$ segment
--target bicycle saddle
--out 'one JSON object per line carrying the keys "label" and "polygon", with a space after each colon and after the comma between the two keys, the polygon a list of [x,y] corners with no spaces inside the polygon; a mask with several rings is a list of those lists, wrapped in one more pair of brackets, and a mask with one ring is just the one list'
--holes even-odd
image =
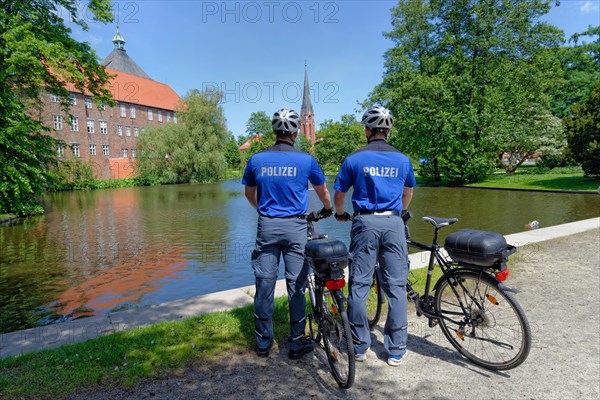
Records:
{"label": "bicycle saddle", "polygon": [[422,219],[431,223],[434,227],[439,229],[439,228],[453,224],[458,221],[458,218],[442,218],[430,216],[423,216]]}

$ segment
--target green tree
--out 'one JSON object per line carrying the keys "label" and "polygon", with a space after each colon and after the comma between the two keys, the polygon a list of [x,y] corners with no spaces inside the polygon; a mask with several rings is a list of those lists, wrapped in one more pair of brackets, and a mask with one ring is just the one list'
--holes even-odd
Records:
{"label": "green tree", "polygon": [[314,147],[315,158],[324,169],[337,171],[340,167],[347,156],[367,143],[366,137],[364,131],[364,125],[357,121],[354,115],[342,115],[340,122],[327,120],[320,125],[317,140]]}
{"label": "green tree", "polygon": [[[384,80],[373,92],[368,103],[381,103],[388,106],[394,113],[399,134],[392,137],[392,144],[428,161],[427,166],[420,171],[437,180],[443,175],[451,183],[463,183],[479,180],[493,168],[498,154],[502,153],[511,143],[510,133],[514,134],[516,124],[527,124],[526,110],[534,110],[541,115],[547,110],[555,89],[555,79],[560,70],[555,58],[551,57],[548,50],[560,45],[561,31],[537,20],[549,11],[551,2],[547,0],[524,0],[517,2],[501,2],[490,0],[401,0],[392,11],[392,31],[386,34],[396,45],[386,53]],[[525,134],[540,134],[519,126],[518,132]],[[506,116],[519,112],[518,117],[506,123]]]}
{"label": "green tree", "polygon": [[580,162],[586,176],[600,176],[600,81],[598,81],[588,98],[580,104],[573,107],[572,115],[565,117],[563,120],[567,130],[569,147],[576,161]]}
{"label": "green tree", "polygon": [[138,159],[138,164],[140,175],[144,179],[161,183],[195,183],[216,181],[222,177],[227,167],[227,163],[224,152],[230,138],[226,126],[226,122],[222,108],[219,103],[222,98],[222,94],[218,92],[194,90],[188,92],[182,99],[183,103],[177,108],[178,122],[159,126],[148,127],[140,136],[138,140],[138,148],[140,152]]}
{"label": "green tree", "polygon": [[[549,110],[541,110],[527,109],[508,117],[503,123],[505,128],[497,138],[491,138],[499,143],[503,143],[500,148],[505,151],[498,156],[499,165],[504,168],[507,173],[514,173],[523,162],[537,154],[542,157],[548,157],[555,156],[559,150],[566,148],[566,143],[563,126],[561,120],[551,114]],[[504,153],[509,155],[503,160]]]}
{"label": "green tree", "polygon": [[[42,126],[40,111],[43,97],[49,92],[61,97],[63,107],[68,113],[68,96],[67,83],[73,84],[77,90],[92,94],[96,101],[112,104],[111,95],[107,86],[109,77],[102,66],[98,64],[96,54],[87,43],[80,43],[69,36],[71,29],[65,25],[62,15],[86,31],[88,26],[78,13],[79,2],[72,0],[37,0],[33,1],[0,1],[0,93],[0,211],[24,215],[44,212],[35,198],[50,184],[49,168],[56,164],[55,151],[59,142],[43,134],[52,128]],[[86,6],[97,21],[104,23],[112,21],[112,0],[91,0]]]}
{"label": "green tree", "polygon": [[246,133],[249,137],[257,135],[267,135],[272,134],[271,118],[263,110],[258,112],[252,112],[246,124]]}
{"label": "green tree", "polygon": [[240,152],[239,147],[234,136],[230,134],[230,137],[228,141],[224,150],[224,154],[227,164],[229,168],[239,168],[241,163],[241,156]]}
{"label": "green tree", "polygon": [[296,138],[294,143],[294,147],[303,152],[310,153],[308,154],[313,154],[313,147],[311,142],[307,139],[299,132]]}
{"label": "green tree", "polygon": [[[558,50],[558,58],[561,62],[564,73],[562,84],[553,102],[553,113],[558,116],[562,117],[569,114],[573,106],[582,102],[589,96],[595,84],[600,78],[600,26],[595,27],[589,27],[586,31],[573,35],[569,41],[574,45],[562,47]],[[588,37],[593,38],[592,42],[587,42],[582,39]]]}
{"label": "green tree", "polygon": [[275,136],[272,130],[271,119],[263,110],[258,112],[253,112],[246,123],[246,133],[249,138],[260,134],[260,140],[253,141],[250,147],[245,153],[246,161],[254,154],[274,145],[275,141]]}

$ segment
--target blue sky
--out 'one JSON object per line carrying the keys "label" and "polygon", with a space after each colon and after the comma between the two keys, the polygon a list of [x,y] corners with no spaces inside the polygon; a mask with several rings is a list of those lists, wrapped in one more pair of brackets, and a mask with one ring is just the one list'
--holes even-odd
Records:
{"label": "blue sky", "polygon": [[[129,54],[152,79],[168,84],[181,96],[189,90],[217,87],[225,92],[224,110],[229,130],[237,136],[245,133],[246,122],[253,111],[265,111],[269,116],[282,107],[290,107],[300,111],[305,61],[307,66],[317,126],[327,119],[339,120],[342,114],[361,114],[359,104],[381,80],[383,71],[383,55],[393,44],[381,34],[391,29],[390,10],[397,2],[393,1],[344,0],[340,1],[181,1],[159,0],[129,1],[114,1],[115,24],[103,25],[90,20],[81,5],[81,13],[88,21],[91,30],[85,32],[74,28],[73,37],[90,43],[102,59],[110,53],[117,20]],[[567,37],[600,23],[600,0],[562,0],[544,19],[563,30]]]}

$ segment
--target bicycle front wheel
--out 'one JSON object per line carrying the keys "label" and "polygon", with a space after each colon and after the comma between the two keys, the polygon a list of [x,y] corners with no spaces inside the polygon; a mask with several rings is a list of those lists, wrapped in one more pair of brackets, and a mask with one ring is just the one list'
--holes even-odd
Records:
{"label": "bicycle front wheel", "polygon": [[354,381],[355,371],[355,366],[354,351],[349,322],[345,305],[337,300],[336,293],[332,292],[325,288],[319,288],[319,292],[317,297],[321,304],[321,323],[322,337],[329,364],[331,368],[333,377],[341,388],[347,388],[351,387]]}
{"label": "bicycle front wheel", "polygon": [[496,280],[485,274],[472,271],[461,271],[451,276],[442,278],[435,294],[435,306],[437,314],[443,316],[438,321],[445,336],[458,351],[475,364],[491,370],[505,370],[515,368],[527,358],[531,345],[531,333],[528,321],[521,307],[510,293],[503,291]]}

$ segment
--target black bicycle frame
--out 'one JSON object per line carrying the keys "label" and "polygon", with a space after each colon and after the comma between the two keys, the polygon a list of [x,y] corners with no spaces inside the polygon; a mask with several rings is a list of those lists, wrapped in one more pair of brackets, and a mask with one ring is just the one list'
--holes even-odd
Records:
{"label": "black bicycle frame", "polygon": [[[441,256],[439,251],[440,247],[437,241],[438,238],[439,228],[435,228],[434,233],[434,237],[431,245],[411,240],[407,240],[407,245],[430,252],[426,282],[423,296],[419,295],[417,300],[421,301],[422,298],[426,299],[429,295],[431,290],[431,282],[433,271],[435,267],[435,261],[437,261],[442,271],[443,275],[436,283],[432,291],[436,292],[439,282],[445,277],[452,278],[452,276],[463,270],[475,271],[473,270],[460,268],[452,268],[450,263]],[[422,310],[424,315],[431,319],[438,319],[443,318],[457,324],[461,323],[446,316]],[[451,288],[458,300],[464,316],[470,320],[470,316],[465,307],[459,294],[453,284]],[[476,299],[471,296],[476,305],[481,308],[481,304]],[[482,269],[479,271],[481,275],[486,274],[493,277]],[[467,290],[462,284],[462,282],[458,282],[465,291]],[[462,315],[458,313],[456,315]]]}

